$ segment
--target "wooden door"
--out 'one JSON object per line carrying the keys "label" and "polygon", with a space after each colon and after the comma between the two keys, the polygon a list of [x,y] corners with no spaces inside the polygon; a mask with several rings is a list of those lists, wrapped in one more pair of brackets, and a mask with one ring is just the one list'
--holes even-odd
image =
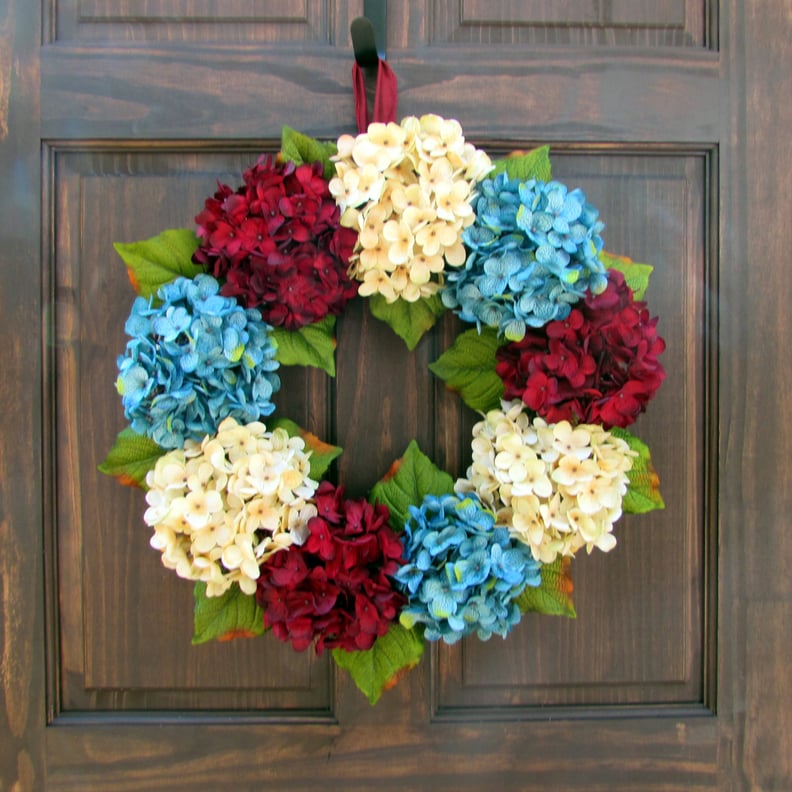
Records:
{"label": "wooden door", "polygon": [[[527,615],[508,640],[432,647],[418,667],[373,708],[326,656],[298,655],[270,638],[191,647],[191,587],[164,569],[148,545],[141,495],[97,474],[96,466],[125,422],[112,385],[132,291],[111,242],[142,239],[168,227],[188,226],[218,178],[231,184],[260,151],[275,151],[283,123],[325,139],[353,129],[349,22],[363,10],[356,0],[54,0],[48,4],[7,0],[0,5],[0,143],[4,369],[2,379],[0,509],[0,702],[0,789],[484,789],[787,789],[792,786],[789,657],[792,646],[787,450],[792,444],[785,398],[792,372],[785,344],[790,334],[789,93],[791,19],[788,2],[725,0],[591,1],[421,0],[389,4],[388,55],[400,83],[400,115],[433,112],[460,120],[468,138],[496,153],[549,142],[557,178],[584,188],[607,222],[607,248],[656,265],[648,297],[667,341],[668,380],[636,430],[650,445],[661,477],[667,510],[619,522],[617,551],[574,561],[577,621]],[[412,352],[357,304],[339,326],[338,377],[290,370],[281,397],[291,418],[347,448],[336,474],[353,495],[366,492],[412,439],[453,475],[465,469],[472,416],[426,369],[457,331],[448,317]]]}

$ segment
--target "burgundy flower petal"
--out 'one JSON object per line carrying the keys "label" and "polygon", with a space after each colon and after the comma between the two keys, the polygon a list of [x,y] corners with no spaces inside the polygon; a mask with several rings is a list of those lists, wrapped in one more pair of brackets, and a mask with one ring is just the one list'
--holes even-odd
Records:
{"label": "burgundy flower petal", "polygon": [[346,273],[357,236],[354,230],[340,227],[340,210],[331,195],[320,163],[300,165],[274,162],[271,157],[262,158],[243,173],[244,184],[235,191],[227,185],[219,185],[217,192],[205,201],[204,209],[196,216],[200,245],[192,259],[224,282],[220,293],[238,298],[245,307],[258,307],[265,321],[292,330],[317,322],[329,314],[338,314],[357,293],[357,285]]}
{"label": "burgundy flower petal", "polygon": [[521,399],[531,409],[550,422],[568,420],[572,422],[601,423],[607,428],[614,426],[626,427],[636,420],[665,378],[665,370],[656,357],[665,349],[665,343],[657,334],[657,318],[651,318],[644,302],[636,301],[621,272],[610,271],[607,289],[600,295],[589,294],[564,320],[550,322],[544,328],[530,328],[521,342],[507,344],[498,350],[496,370],[503,381],[505,399]]}
{"label": "burgundy flower petal", "polygon": [[273,556],[261,566],[257,587],[257,601],[265,612],[265,621],[279,639],[290,643],[300,651],[313,643],[318,654],[326,649],[341,648],[351,651],[370,648],[378,636],[385,634],[406,602],[405,596],[397,590],[390,576],[403,562],[403,546],[388,524],[389,512],[383,505],[374,506],[363,500],[345,500],[342,488],[323,481],[314,497],[319,515],[309,522],[310,536],[302,546],[294,546]]}

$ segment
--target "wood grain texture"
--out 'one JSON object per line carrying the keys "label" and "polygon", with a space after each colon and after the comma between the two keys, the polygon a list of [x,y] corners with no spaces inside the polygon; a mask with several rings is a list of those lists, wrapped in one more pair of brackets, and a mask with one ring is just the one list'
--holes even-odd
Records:
{"label": "wood grain texture", "polygon": [[336,441],[348,450],[338,461],[339,477],[351,495],[365,496],[378,479],[385,475],[394,460],[401,456],[412,438],[416,439],[424,452],[434,457],[434,399],[435,385],[427,368],[432,356],[431,335],[424,337],[414,352],[409,353],[404,344],[385,324],[373,318],[361,301],[356,301],[342,317],[339,328],[337,357],[338,373],[335,387]]}
{"label": "wood grain texture", "polygon": [[38,62],[39,18],[36,8],[11,0],[0,9],[0,134],[0,178],[9,195],[0,214],[0,305],[0,336],[3,341],[3,371],[0,381],[0,587],[0,789],[25,791],[42,787],[44,772],[43,731],[45,718],[43,578],[41,519],[41,424],[42,362],[46,352],[41,333],[41,283],[39,267],[26,265],[40,259],[39,233],[40,223],[40,183],[38,114]]}
{"label": "wood grain texture", "polygon": [[52,18],[52,38],[60,41],[81,40],[130,42],[157,41],[300,42],[325,46],[340,34],[348,36],[348,0],[205,0],[55,0],[48,11]]}
{"label": "wood grain texture", "polygon": [[8,117],[11,86],[14,23],[15,19],[15,2],[8,2],[0,15],[0,143],[8,133]]}
{"label": "wood grain texture", "polygon": [[605,3],[598,0],[564,0],[548,3],[543,0],[524,0],[520,2],[505,0],[462,0],[460,17],[463,25],[478,23],[494,23],[506,26],[560,24],[567,26],[593,26],[597,27],[618,26],[684,28],[686,4],[683,0],[661,0],[654,2],[649,1],[621,0]]}
{"label": "wood grain texture", "polygon": [[[124,792],[136,790],[205,790],[209,779],[232,777],[239,788],[254,787],[261,783],[300,792],[314,790],[456,790],[509,789],[538,792],[550,789],[633,792],[638,789],[653,792],[700,792],[717,789],[714,769],[716,724],[715,718],[661,719],[651,722],[634,721],[630,730],[620,721],[513,723],[492,723],[485,728],[456,724],[415,727],[396,725],[382,717],[365,725],[269,727],[263,740],[253,729],[226,724],[220,745],[218,731],[168,725],[159,726],[155,732],[145,726],[117,727],[107,723],[100,731],[76,724],[49,730],[46,736],[50,764],[49,787],[60,792],[78,792],[105,787]],[[574,758],[568,753],[574,744]]]}
{"label": "wood grain texture", "polygon": [[[792,116],[788,103],[777,100],[788,91],[788,75],[792,69],[792,14],[788,2],[762,7],[735,2],[728,4],[730,24],[723,35],[729,49],[727,103],[724,107],[723,240],[721,283],[721,313],[744,317],[743,322],[721,321],[721,381],[729,396],[722,401],[720,468],[721,492],[721,612],[730,640],[725,643],[721,667],[719,697],[726,715],[722,738],[723,782],[725,788],[780,791],[792,788],[792,769],[789,758],[790,730],[790,626],[792,537],[789,530],[792,494],[786,461],[792,440],[792,417],[788,397],[792,384],[792,372],[784,346],[792,328],[792,285],[778,274],[778,262],[788,262],[792,235],[789,216],[788,175],[792,162],[792,142],[780,130]],[[779,228],[757,258],[753,233],[771,226]]]}
{"label": "wood grain texture", "polygon": [[431,5],[433,43],[441,44],[446,42],[547,47],[572,46],[583,47],[714,48],[711,22],[718,5],[710,0],[583,0],[478,0],[435,0]]}
{"label": "wood grain texture", "polygon": [[[77,16],[80,21],[146,21],[168,20],[183,23],[197,20],[210,22],[235,21],[279,21],[302,22],[307,20],[309,0],[240,0],[154,0],[78,0]],[[311,2],[314,7],[321,4]]]}
{"label": "wood grain texture", "polygon": [[[51,139],[135,138],[140,137],[190,139],[228,136],[230,118],[237,138],[276,137],[284,123],[324,138],[353,130],[353,101],[350,89],[350,55],[341,51],[316,52],[282,49],[275,53],[257,48],[210,45],[197,52],[192,47],[149,45],[142,47],[97,48],[67,45],[43,49],[43,132]],[[493,131],[507,139],[597,142],[610,141],[699,143],[719,139],[719,68],[717,59],[708,53],[669,60],[632,54],[615,61],[606,52],[554,53],[495,47],[458,45],[447,51],[431,47],[402,54],[398,70],[400,110],[408,114],[436,113],[459,119],[470,138],[492,137]],[[301,108],[321,105],[323,111],[302,118]],[[283,105],[279,116],[265,109]]]}

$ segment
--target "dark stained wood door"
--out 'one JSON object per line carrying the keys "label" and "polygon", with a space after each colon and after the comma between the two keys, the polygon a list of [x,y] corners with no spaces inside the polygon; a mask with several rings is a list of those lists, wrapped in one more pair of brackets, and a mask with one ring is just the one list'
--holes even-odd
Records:
{"label": "dark stained wood door", "polygon": [[[663,483],[666,511],[619,522],[617,551],[574,561],[577,621],[527,615],[509,639],[431,648],[418,668],[373,708],[333,664],[266,638],[191,647],[191,586],[164,569],[149,547],[141,495],[97,474],[96,467],[125,421],[112,384],[132,293],[111,242],[140,240],[167,227],[188,226],[218,178],[231,184],[260,151],[275,151],[283,123],[325,139],[353,130],[349,22],[363,10],[355,0],[55,0],[45,3],[8,0],[0,5],[0,141],[3,339],[0,481],[0,790],[322,789],[789,789],[792,696],[787,661],[792,648],[788,472],[790,292],[789,99],[792,17],[786,0],[611,0],[416,0],[389,4],[388,54],[400,84],[400,116],[432,112],[461,121],[467,138],[497,153],[549,142],[557,178],[584,188],[606,221],[607,249],[656,265],[648,298],[666,339],[668,380],[635,431],[649,443]],[[289,417],[345,447],[336,475],[352,494],[364,494],[414,437],[440,467],[462,474],[468,458],[471,413],[427,371],[458,329],[448,317],[411,352],[357,303],[340,321],[336,380],[320,372],[286,371],[279,406]]]}

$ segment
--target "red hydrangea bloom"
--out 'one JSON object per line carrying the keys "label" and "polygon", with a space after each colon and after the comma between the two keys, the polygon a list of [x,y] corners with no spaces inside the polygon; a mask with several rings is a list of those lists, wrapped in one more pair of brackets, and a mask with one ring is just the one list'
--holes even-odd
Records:
{"label": "red hydrangea bloom", "polygon": [[364,500],[345,500],[343,488],[324,481],[314,495],[318,513],[308,524],[310,535],[302,546],[293,545],[288,549],[271,557],[261,566],[256,599],[264,611],[264,622],[280,640],[292,643],[295,650],[303,651],[313,642],[319,655],[326,648],[341,648],[351,651],[370,649],[377,637],[385,634],[406,603],[406,597],[397,590],[391,578],[404,562],[402,542],[388,525],[389,511],[385,505],[373,506]]}
{"label": "red hydrangea bloom", "polygon": [[656,357],[665,350],[665,342],[657,333],[657,317],[651,319],[645,302],[635,300],[621,272],[608,271],[608,287],[600,296],[588,293],[583,301],[579,301],[566,319],[553,321],[541,328],[529,328],[522,341],[505,345],[498,350],[496,371],[504,382],[506,399],[520,399],[532,410],[552,424],[562,421],[602,424],[605,428],[628,426],[634,422],[665,378],[665,370]]}
{"label": "red hydrangea bloom", "polygon": [[193,258],[223,282],[221,294],[236,297],[245,307],[257,307],[268,324],[294,329],[317,322],[329,313],[337,315],[357,292],[357,284],[347,276],[348,262],[358,236],[353,230],[339,226],[340,210],[330,193],[320,162],[296,166],[292,163],[274,163],[271,157],[262,158],[243,173],[244,184],[235,191],[222,183],[214,196],[206,200],[204,210],[195,217],[201,243]]}

